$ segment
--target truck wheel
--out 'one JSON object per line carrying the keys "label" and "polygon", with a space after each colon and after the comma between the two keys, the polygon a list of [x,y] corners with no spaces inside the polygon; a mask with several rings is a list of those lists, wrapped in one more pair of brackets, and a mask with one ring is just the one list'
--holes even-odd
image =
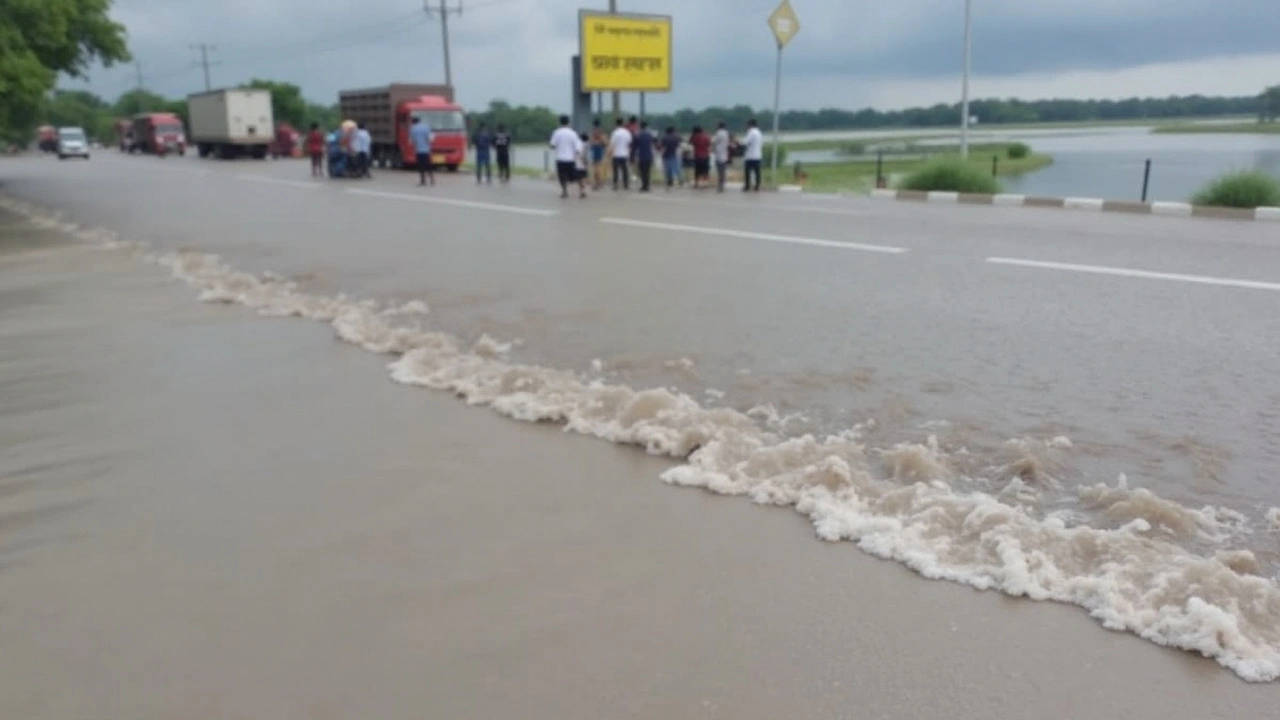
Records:
{"label": "truck wheel", "polygon": [[451,173],[457,172],[459,168],[459,164],[446,164],[446,169]]}
{"label": "truck wheel", "polygon": [[267,147],[259,146],[252,149],[252,156],[254,159],[261,160],[265,159],[267,155]]}
{"label": "truck wheel", "polygon": [[403,160],[400,149],[397,148],[392,151],[391,160],[390,160],[392,169],[401,170],[404,168]]}

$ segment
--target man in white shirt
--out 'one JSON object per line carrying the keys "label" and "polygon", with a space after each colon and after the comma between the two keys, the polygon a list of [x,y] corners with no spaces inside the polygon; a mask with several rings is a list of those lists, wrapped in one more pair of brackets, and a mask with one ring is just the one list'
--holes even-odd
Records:
{"label": "man in white shirt", "polygon": [[576,180],[580,191],[580,198],[586,198],[584,178],[578,176],[576,169],[577,161],[583,152],[584,146],[580,137],[570,126],[570,118],[566,116],[560,116],[560,127],[551,135],[550,144],[554,151],[556,162],[558,178],[562,189],[562,198],[568,198],[568,184]]}
{"label": "man in white shirt", "polygon": [[[748,129],[743,140],[744,150],[744,192],[752,190],[758,192],[760,188],[764,138],[754,118],[747,121]],[[751,181],[754,173],[754,187]]]}
{"label": "man in white shirt", "polygon": [[618,190],[620,181],[623,189],[629,189],[629,163],[633,140],[632,133],[625,127],[623,119],[619,118],[616,122],[616,127],[611,136],[610,141],[612,150],[613,172],[612,178],[614,191]]}
{"label": "man in white shirt", "polygon": [[730,162],[730,147],[731,141],[725,122],[720,122],[712,138],[712,149],[717,175],[717,192],[724,192],[726,179],[727,169]]}
{"label": "man in white shirt", "polygon": [[354,144],[357,157],[357,177],[371,178],[370,167],[371,169],[371,154],[372,144],[371,135],[362,122],[357,127],[354,138]]}

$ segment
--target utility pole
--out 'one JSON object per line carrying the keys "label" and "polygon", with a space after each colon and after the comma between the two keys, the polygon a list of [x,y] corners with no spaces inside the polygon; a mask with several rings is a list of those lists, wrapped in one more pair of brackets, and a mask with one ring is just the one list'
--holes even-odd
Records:
{"label": "utility pole", "polygon": [[448,0],[440,0],[438,9],[432,8],[430,4],[431,0],[424,0],[424,9],[428,17],[432,17],[435,13],[439,13],[441,22],[445,80],[445,84],[452,88],[453,84],[452,80],[448,22],[448,18],[450,14],[462,15],[462,0],[457,0],[457,7],[449,7]]}
{"label": "utility pole", "polygon": [[137,112],[142,112],[146,110],[144,106],[144,78],[141,61],[135,59],[136,83],[136,90],[135,94],[137,105]]}
{"label": "utility pole", "polygon": [[190,45],[192,50],[198,50],[201,54],[201,59],[198,64],[202,66],[203,70],[206,92],[212,89],[211,83],[209,53],[217,50],[216,46],[204,43]]}
{"label": "utility pole", "polygon": [[970,105],[970,85],[972,42],[972,0],[965,0],[964,25],[964,48],[962,94],[962,114],[960,146],[961,156],[967,158],[969,149]]}
{"label": "utility pole", "polygon": [[[620,117],[621,111],[620,96],[620,92],[614,91],[612,94],[612,113],[615,118]],[[618,10],[617,5],[617,0],[609,0],[609,10],[610,14],[617,14]]]}

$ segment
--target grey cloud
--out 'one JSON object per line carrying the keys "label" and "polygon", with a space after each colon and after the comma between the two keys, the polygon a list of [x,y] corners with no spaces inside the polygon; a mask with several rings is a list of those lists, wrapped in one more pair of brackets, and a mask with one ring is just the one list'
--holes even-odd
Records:
{"label": "grey cloud", "polygon": [[[316,100],[331,100],[339,87],[399,80],[434,80],[442,76],[438,26],[421,24],[421,0],[388,0],[353,4],[348,0],[222,0],[216,3],[175,2],[171,0],[116,0],[116,15],[130,27],[133,46],[155,88],[174,95],[193,90],[201,80],[188,45],[196,41],[217,43],[215,84],[238,82],[254,75],[296,81]],[[975,0],[975,72],[991,76],[1132,67],[1151,63],[1272,52],[1280,25],[1280,4],[1272,0],[1230,0],[1230,13],[1208,0]],[[786,52],[785,70],[792,81],[842,78],[920,80],[954,77],[960,67],[962,0],[897,0],[879,3],[845,0],[791,0],[802,21],[802,33]],[[473,104],[497,97],[559,105],[565,103],[568,58],[575,46],[577,9],[583,4],[605,5],[604,0],[462,0],[468,10],[453,24],[454,72],[464,100]],[[675,23],[676,92],[659,103],[702,104],[702,93],[717,85],[772,84],[774,52],[764,20],[777,0],[621,0],[622,8],[671,14]],[[103,93],[112,94],[133,84],[126,69],[100,75]]]}

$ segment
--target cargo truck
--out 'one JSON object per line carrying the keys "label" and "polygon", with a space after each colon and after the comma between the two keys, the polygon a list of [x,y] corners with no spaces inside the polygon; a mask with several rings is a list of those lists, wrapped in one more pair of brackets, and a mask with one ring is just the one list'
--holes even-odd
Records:
{"label": "cargo truck", "polygon": [[271,92],[267,90],[239,88],[217,90],[188,95],[188,114],[191,132],[191,143],[196,146],[200,157],[216,156],[225,159],[248,156],[258,159],[265,159],[274,140],[275,125],[273,117]]}
{"label": "cargo truck", "polygon": [[469,133],[463,108],[453,102],[453,88],[448,85],[437,85],[397,83],[368,89],[341,91],[338,96],[342,119],[364,124],[372,138],[371,160],[380,167],[411,168],[416,165],[416,151],[408,135],[414,118],[428,124],[432,131],[430,162],[435,166],[443,166],[453,173],[465,161]]}
{"label": "cargo truck", "polygon": [[187,145],[182,119],[171,113],[142,113],[132,118],[132,141],[129,152],[137,152],[164,155],[171,151],[184,156]]}

